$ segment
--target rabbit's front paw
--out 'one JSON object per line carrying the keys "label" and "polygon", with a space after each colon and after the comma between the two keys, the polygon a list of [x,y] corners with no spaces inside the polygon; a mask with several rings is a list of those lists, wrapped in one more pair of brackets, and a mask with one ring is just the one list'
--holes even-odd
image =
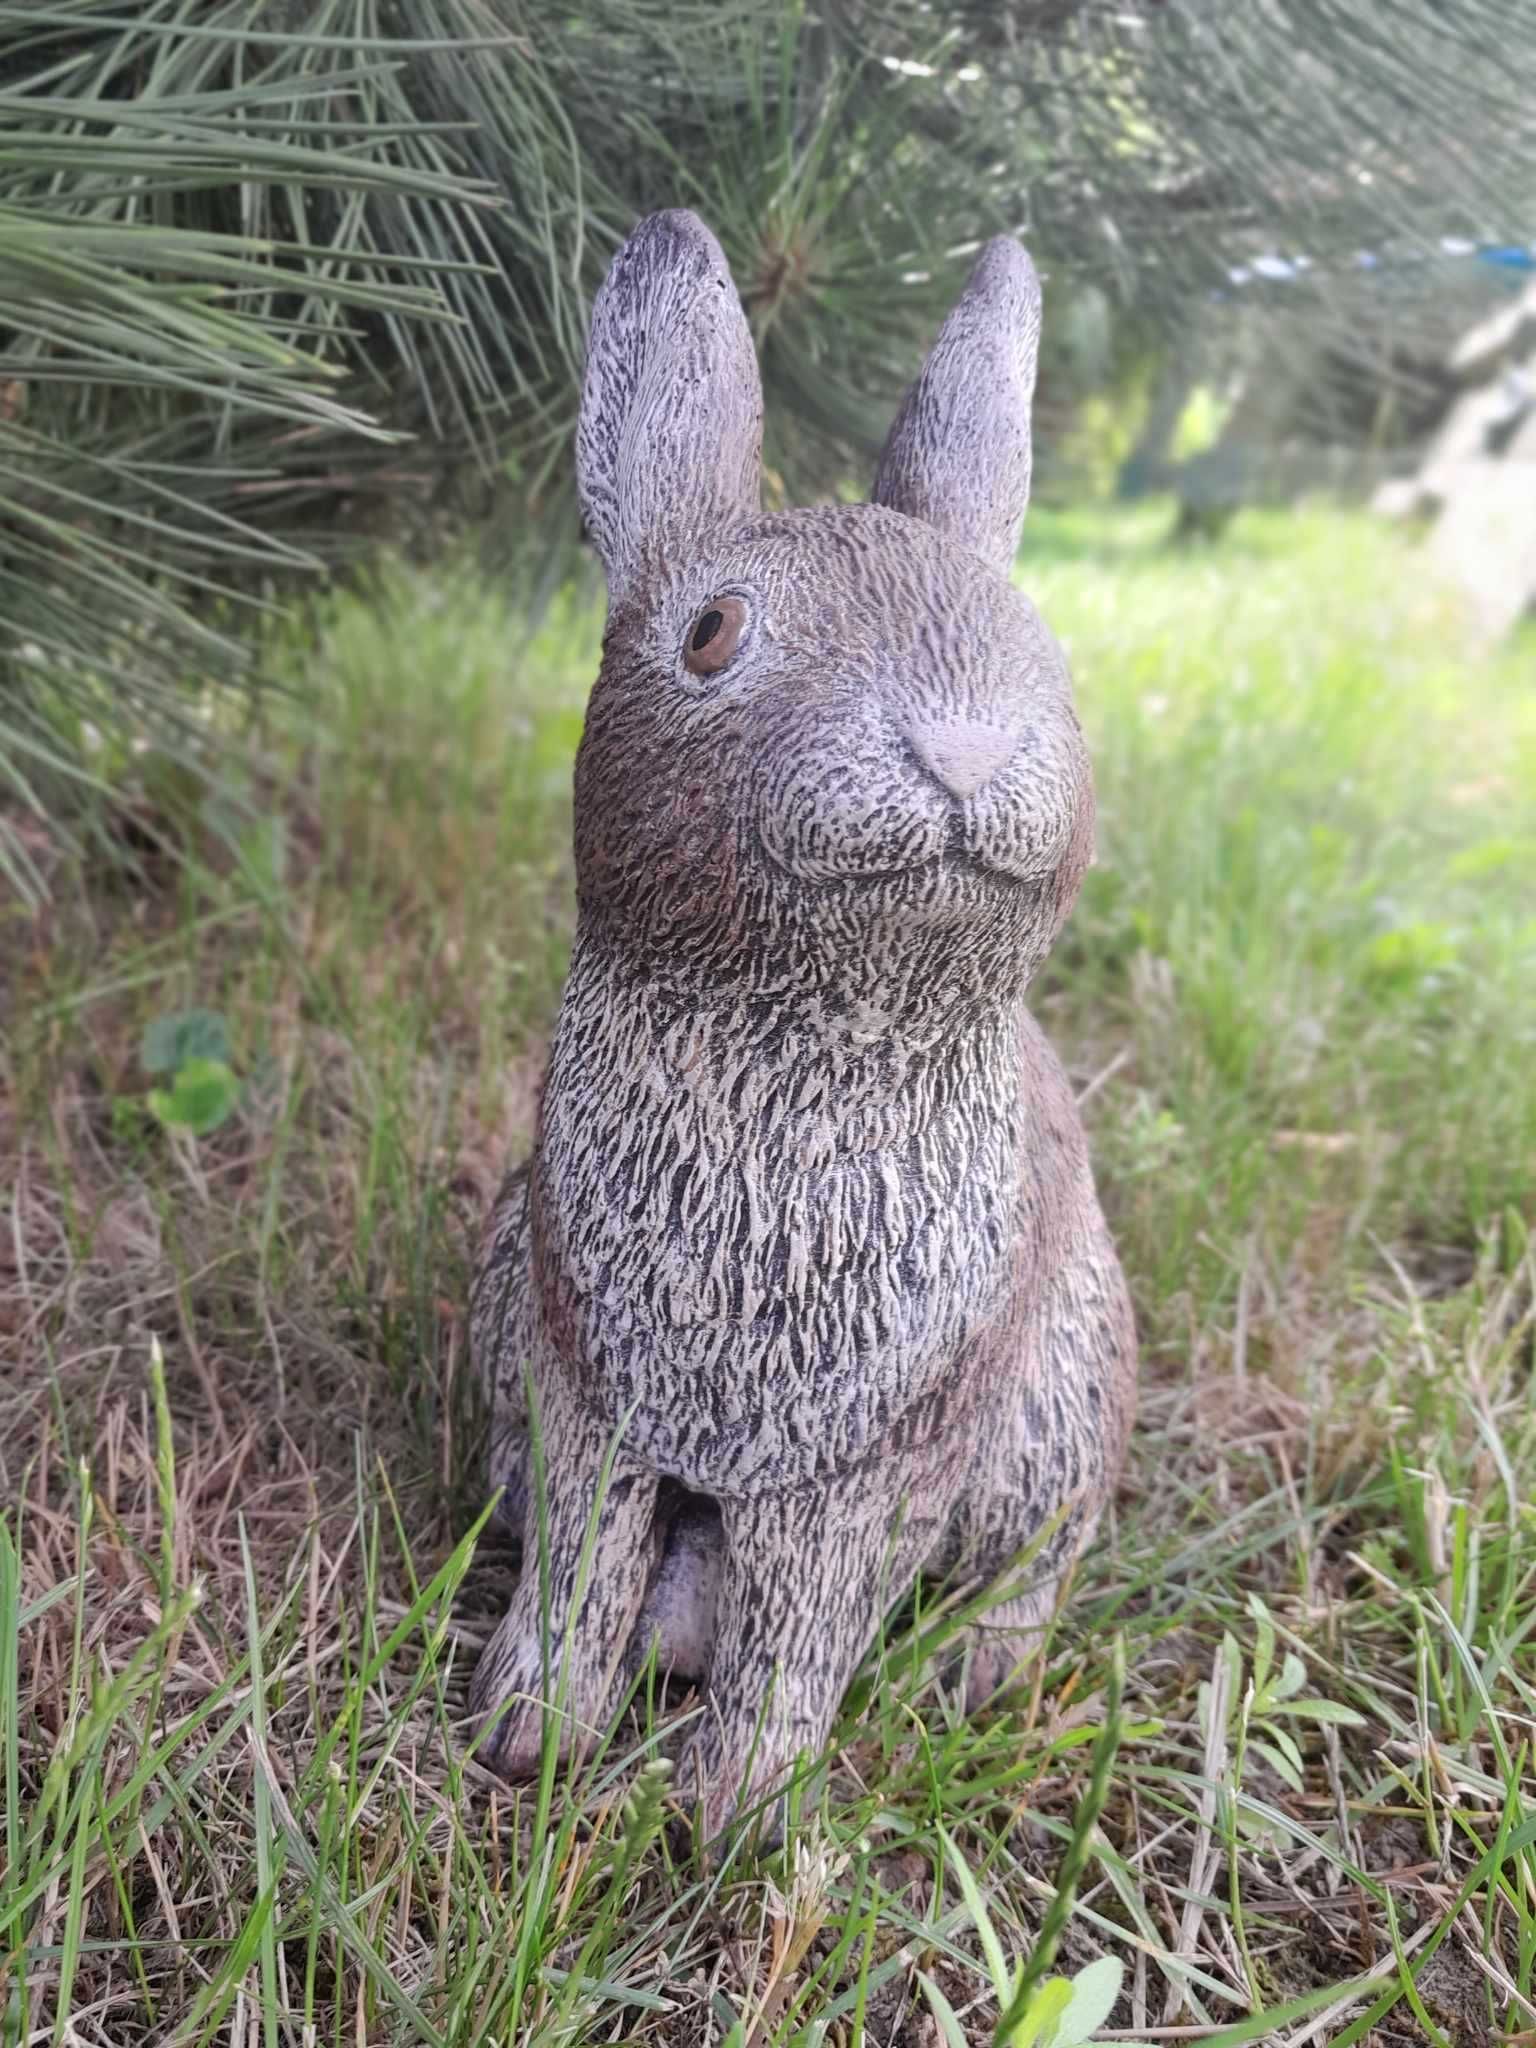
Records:
{"label": "rabbit's front paw", "polygon": [[682,1751],[674,1781],[683,1807],[696,1809],[699,1839],[707,1862],[718,1860],[735,1825],[746,1824],[759,1848],[772,1848],[782,1841],[786,1819],[784,1797],[793,1761],[768,1750],[761,1739],[748,1764],[727,1756],[719,1722],[706,1707],[706,1719]]}
{"label": "rabbit's front paw", "polygon": [[[480,1735],[476,1750],[479,1760],[503,1778],[518,1782],[537,1775],[544,1744],[543,1661],[538,1633],[529,1636],[516,1601],[479,1657],[469,1690],[469,1708]],[[569,1742],[557,1737],[558,1754],[567,1753]]]}
{"label": "rabbit's front paw", "polygon": [[[561,1756],[584,1748],[607,1723],[618,1671],[640,1611],[655,1559],[656,1478],[635,1468],[609,1465],[602,1426],[572,1403],[564,1387],[555,1382],[545,1403],[544,1423],[550,1477],[539,1527],[524,1529],[524,1568],[507,1614],[483,1652],[470,1689],[470,1707],[484,1727],[480,1756],[509,1779],[536,1772],[543,1751],[546,1707],[559,1718],[555,1738]],[[546,1570],[531,1563],[542,1535]]]}

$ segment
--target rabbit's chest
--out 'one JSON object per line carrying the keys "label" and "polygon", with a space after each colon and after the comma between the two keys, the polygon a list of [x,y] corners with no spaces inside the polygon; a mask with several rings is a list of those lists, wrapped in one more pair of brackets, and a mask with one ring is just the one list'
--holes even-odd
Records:
{"label": "rabbit's chest", "polygon": [[631,1413],[628,1443],[656,1467],[704,1490],[748,1492],[807,1480],[856,1463],[920,1402],[954,1378],[968,1347],[1008,1304],[1029,1222],[1018,1198],[1018,1130],[1006,1107],[956,1091],[943,1103],[899,1091],[836,1102],[826,1076],[760,1081],[756,1092],[704,1064],[692,1075],[592,1067],[564,1078],[556,1065],[545,1099],[540,1151],[539,1290],[547,1334],[562,1362],[611,1421]]}

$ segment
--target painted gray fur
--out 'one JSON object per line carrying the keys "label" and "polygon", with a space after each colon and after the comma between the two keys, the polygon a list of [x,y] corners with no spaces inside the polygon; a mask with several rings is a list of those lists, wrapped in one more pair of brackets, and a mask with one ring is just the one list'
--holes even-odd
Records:
{"label": "painted gray fur", "polygon": [[[1135,1340],[1124,1282],[1097,1203],[1071,1089],[1024,996],[1075,899],[1093,839],[1091,779],[1060,649],[1008,575],[1027,498],[1039,291],[1028,256],[1008,239],[989,243],[892,430],[871,502],[763,516],[759,510],[760,385],[748,331],[718,243],[689,213],[650,216],[621,248],[595,304],[577,453],[582,497],[612,594],[603,657],[576,766],[577,933],[529,1165],[510,1176],[492,1218],[473,1300],[473,1343],[495,1405],[492,1471],[532,1555],[524,1387],[531,1372],[546,1442],[550,1618],[573,1747],[603,1725],[626,1665],[659,1635],[661,1663],[708,1683],[708,1709],[683,1770],[711,1834],[825,1740],[849,1678],[886,1609],[926,1567],[988,1581],[1059,1514],[1033,1589],[991,1612],[969,1655],[968,1700],[990,1696],[1030,1652],[1066,1564],[1092,1533],[1121,1461],[1134,1400]],[[545,1675],[538,1572],[528,1570],[473,1679],[477,1715],[507,1707],[483,1754],[510,1777],[536,1769]],[[570,1613],[603,1459],[628,1418],[601,1507],[585,1597]]]}

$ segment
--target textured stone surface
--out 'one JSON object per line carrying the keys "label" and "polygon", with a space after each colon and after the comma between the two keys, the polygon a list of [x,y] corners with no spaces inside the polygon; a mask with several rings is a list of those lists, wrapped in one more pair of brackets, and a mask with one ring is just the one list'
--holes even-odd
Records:
{"label": "textured stone surface", "polygon": [[[534,1768],[546,1692],[560,1693],[572,1742],[603,1722],[622,1666],[659,1635],[663,1663],[708,1681],[710,1708],[684,1768],[712,1830],[825,1737],[848,1679],[886,1608],[925,1566],[991,1578],[1064,1509],[1033,1586],[977,1632],[969,1694],[986,1697],[1025,1655],[1067,1559],[1092,1530],[1120,1462],[1134,1398],[1134,1338],[1123,1280],[1101,1219],[1068,1080],[1024,1005],[1026,986],[1067,916],[1092,849],[1092,785],[1062,655],[1030,604],[1006,579],[1026,501],[1039,291],[1021,248],[990,243],[891,432],[872,503],[762,516],[758,508],[759,388],[749,335],[717,243],[691,215],[654,215],[624,244],[595,306],[579,451],[583,503],[611,585],[610,622],[575,773],[578,929],[529,1165],[511,1175],[492,1219],[472,1305],[475,1351],[496,1407],[493,1473],[532,1544],[524,1391],[531,1379],[546,1447],[549,1614],[529,1571],[475,1675],[476,1710],[506,1708],[485,1753],[513,1776]],[[745,608],[739,646],[715,673],[695,673],[683,660],[725,595]],[[590,1572],[580,1554],[600,1494]]]}

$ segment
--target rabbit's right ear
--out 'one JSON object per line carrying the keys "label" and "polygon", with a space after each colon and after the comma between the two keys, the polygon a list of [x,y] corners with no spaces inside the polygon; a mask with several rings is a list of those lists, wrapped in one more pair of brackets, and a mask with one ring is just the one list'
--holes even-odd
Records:
{"label": "rabbit's right ear", "polygon": [[747,520],[759,510],[762,401],[758,366],[745,317],[719,243],[694,214],[674,209],[646,217],[619,249],[594,303],[577,439],[578,484],[585,521],[606,569],[610,592],[616,599],[646,566],[685,558],[723,528]]}

